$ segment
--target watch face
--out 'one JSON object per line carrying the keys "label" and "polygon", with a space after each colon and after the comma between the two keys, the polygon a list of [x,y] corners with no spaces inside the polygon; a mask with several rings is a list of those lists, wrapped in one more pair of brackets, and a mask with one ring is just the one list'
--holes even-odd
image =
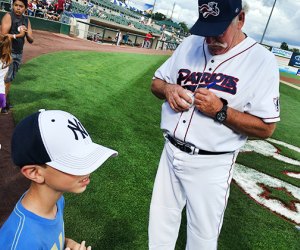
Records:
{"label": "watch face", "polygon": [[222,110],[221,111],[217,113],[216,118],[219,122],[223,122],[226,118],[227,116],[226,111]]}

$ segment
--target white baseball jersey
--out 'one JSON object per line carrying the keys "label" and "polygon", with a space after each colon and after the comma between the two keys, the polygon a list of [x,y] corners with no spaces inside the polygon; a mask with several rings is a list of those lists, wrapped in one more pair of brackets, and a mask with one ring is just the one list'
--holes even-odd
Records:
{"label": "white baseball jersey", "polygon": [[[187,89],[193,91],[198,87],[204,87],[213,82],[217,82],[210,90],[218,96],[228,101],[228,106],[242,112],[248,113],[257,117],[262,118],[264,122],[271,123],[279,121],[279,69],[274,55],[251,38],[248,37],[225,54],[221,55],[211,55],[203,37],[191,35],[183,41],[174,53],[155,73],[155,77],[165,81],[171,84],[178,84]],[[174,112],[170,107],[168,102],[164,102],[162,106],[161,129],[178,139],[192,144],[201,149],[214,152],[233,151],[238,149],[246,143],[247,136],[239,134],[226,126],[204,115],[193,106],[188,111],[179,113]]]}

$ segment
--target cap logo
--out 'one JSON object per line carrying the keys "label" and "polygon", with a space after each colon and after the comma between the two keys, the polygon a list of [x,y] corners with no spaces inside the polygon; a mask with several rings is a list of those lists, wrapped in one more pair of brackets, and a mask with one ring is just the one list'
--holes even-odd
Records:
{"label": "cap logo", "polygon": [[218,3],[214,2],[210,2],[207,4],[203,4],[200,6],[199,7],[199,15],[200,13],[202,14],[204,18],[206,18],[211,15],[214,16],[218,16],[220,12],[220,9],[217,7]]}
{"label": "cap logo", "polygon": [[89,136],[87,132],[79,121],[74,118],[73,118],[75,122],[74,124],[72,121],[68,120],[68,123],[71,125],[68,125],[68,128],[70,128],[74,134],[76,140],[78,140],[79,139],[77,133],[78,131],[79,135],[80,133],[83,139],[84,139]]}

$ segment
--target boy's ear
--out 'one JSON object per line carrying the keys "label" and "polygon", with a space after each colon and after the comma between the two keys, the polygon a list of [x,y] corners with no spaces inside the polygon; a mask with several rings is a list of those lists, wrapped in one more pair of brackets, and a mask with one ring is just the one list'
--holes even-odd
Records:
{"label": "boy's ear", "polygon": [[44,182],[44,177],[41,170],[41,167],[37,165],[26,165],[21,168],[21,172],[24,176],[30,180],[40,184]]}

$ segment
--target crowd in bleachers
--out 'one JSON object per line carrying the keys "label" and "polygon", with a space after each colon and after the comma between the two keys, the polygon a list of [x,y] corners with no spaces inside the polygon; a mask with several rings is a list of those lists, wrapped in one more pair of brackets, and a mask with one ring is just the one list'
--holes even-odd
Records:
{"label": "crowd in bleachers", "polygon": [[[145,34],[150,32],[158,38],[160,34],[160,41],[172,43],[180,43],[179,36],[180,27],[178,24],[171,21],[157,21],[153,20],[139,12],[117,5],[108,0],[29,0],[28,3],[27,15],[39,18],[43,18],[54,21],[59,21],[65,23],[70,23],[71,18],[79,14],[87,18],[93,18],[102,20],[106,22],[112,22],[120,25],[120,27],[125,26],[132,28],[132,32],[133,34],[135,29],[141,30],[145,32]],[[91,36],[87,36],[89,40],[99,41],[101,39],[93,37],[99,37],[99,35],[95,36],[98,31]],[[141,43],[133,43],[135,47],[141,45]],[[105,40],[109,40],[107,36]]]}
{"label": "crowd in bleachers", "polygon": [[65,11],[71,11],[72,9],[72,1],[70,0],[29,0],[28,3],[27,15],[41,18],[45,18],[50,20],[59,21],[62,13]]}
{"label": "crowd in bleachers", "polygon": [[[179,34],[180,28],[178,24],[171,21],[152,21],[140,12],[117,5],[108,0],[29,0],[28,5],[27,14],[34,17],[43,18],[55,21],[60,21],[65,23],[65,19],[63,17],[67,18],[68,23],[70,19],[67,17],[72,17],[72,13],[86,14],[86,16],[93,17],[123,25],[155,34],[162,34],[161,26],[166,26],[165,30],[171,33]],[[165,36],[167,40],[171,40],[172,36],[167,33]]]}
{"label": "crowd in bleachers", "polygon": [[117,23],[123,25],[132,27],[154,33],[159,34],[160,32],[160,25],[156,25],[155,23],[148,24],[148,20],[142,15],[135,12],[122,7],[116,5],[105,0],[94,0],[86,1],[76,0],[78,1],[73,1],[72,6],[72,10],[75,14],[76,12],[86,14],[90,16],[99,18],[108,21]]}

